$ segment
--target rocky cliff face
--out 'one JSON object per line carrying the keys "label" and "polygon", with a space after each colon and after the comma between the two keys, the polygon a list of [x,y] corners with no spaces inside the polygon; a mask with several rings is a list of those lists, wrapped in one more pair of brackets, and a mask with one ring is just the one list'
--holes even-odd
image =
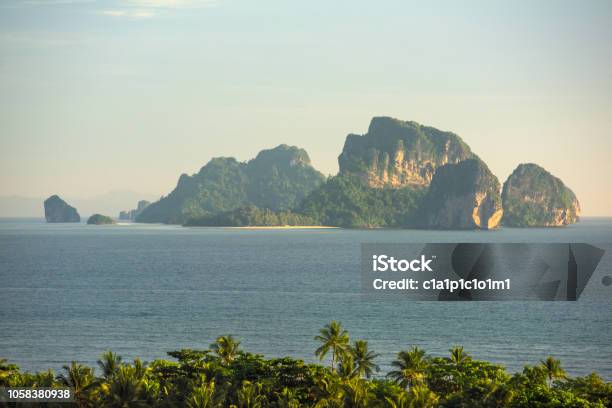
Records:
{"label": "rocky cliff face", "polygon": [[439,229],[493,229],[499,225],[503,213],[499,191],[500,187],[499,181],[490,171],[484,162],[478,159],[469,159],[456,164],[446,164],[437,170],[432,180],[428,191],[422,203],[420,219],[420,227]]}
{"label": "rocky cliff face", "polygon": [[309,193],[325,181],[325,177],[310,165],[310,160],[306,151],[293,146],[281,145],[275,148],[261,151],[256,157],[248,162],[239,162],[233,158],[214,158],[197,173],[191,176],[184,174],[180,177],[176,188],[167,196],[145,208],[135,219],[139,222],[183,223],[191,219],[204,217],[252,205],[277,211],[287,210],[295,206]]}
{"label": "rocky cliff face", "polygon": [[562,226],[579,221],[580,211],[580,205],[574,193],[559,179],[538,165],[530,163],[519,165],[504,183],[502,194],[504,212],[503,225],[518,227],[539,227]]}
{"label": "rocky cliff face", "polygon": [[374,117],[371,122],[367,133],[361,136],[352,134],[347,136],[342,153],[339,157],[340,174],[356,175],[368,186],[377,188],[388,187],[399,188],[409,186],[424,187],[429,185],[437,168],[446,164],[454,164],[470,158],[476,158],[466,143],[457,135],[413,122],[403,121],[387,117]]}
{"label": "rocky cliff face", "polygon": [[140,200],[137,204],[137,208],[130,210],[121,211],[119,214],[119,219],[122,220],[135,220],[138,215],[147,207],[151,204],[151,202],[146,200]]}
{"label": "rocky cliff face", "polygon": [[45,219],[49,223],[80,222],[80,217],[76,209],[68,204],[57,195],[53,195],[44,201]]}

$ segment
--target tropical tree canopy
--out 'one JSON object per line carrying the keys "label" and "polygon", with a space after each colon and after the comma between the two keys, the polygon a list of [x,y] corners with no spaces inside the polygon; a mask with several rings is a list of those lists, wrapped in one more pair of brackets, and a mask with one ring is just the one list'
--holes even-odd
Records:
{"label": "tropical tree canopy", "polygon": [[146,363],[137,358],[129,362],[109,350],[98,359],[99,375],[91,367],[75,362],[65,366],[58,376],[50,370],[36,373],[21,372],[18,366],[0,359],[0,387],[69,387],[73,388],[76,407],[103,407],[274,408],[431,408],[435,407],[518,408],[600,408],[612,406],[612,385],[594,373],[584,377],[569,377],[557,359],[549,357],[510,376],[503,366],[469,357],[461,347],[453,347],[447,357],[431,357],[419,346],[398,352],[390,372],[378,374],[376,361],[379,357],[363,339],[350,344],[348,333],[339,322],[330,322],[315,338],[321,343],[315,353],[321,360],[331,354],[332,365],[327,367],[288,357],[268,359],[239,349],[240,342],[231,336],[220,336],[207,350],[185,349],[167,353],[173,360],[156,360]]}

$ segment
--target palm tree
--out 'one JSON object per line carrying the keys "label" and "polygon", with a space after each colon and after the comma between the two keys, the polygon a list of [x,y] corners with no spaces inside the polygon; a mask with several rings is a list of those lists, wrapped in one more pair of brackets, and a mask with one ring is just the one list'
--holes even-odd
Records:
{"label": "palm tree", "polygon": [[500,407],[504,407],[509,406],[514,397],[514,392],[510,386],[505,383],[492,380],[487,385],[486,397],[485,401],[491,403],[491,406]]}
{"label": "palm tree", "polygon": [[566,374],[564,369],[562,368],[560,360],[554,359],[551,355],[544,360],[541,361],[541,366],[545,372],[546,376],[548,380],[548,386],[550,387],[554,379],[561,379],[566,378]]}
{"label": "palm tree", "polygon": [[92,386],[94,377],[93,374],[93,370],[89,367],[79,364],[73,360],[70,366],[63,366],[65,373],[60,375],[57,379],[64,385],[73,388],[74,398],[78,407],[85,406],[88,392]]}
{"label": "palm tree", "polygon": [[233,361],[237,355],[239,351],[240,342],[236,340],[230,334],[225,336],[221,336],[216,339],[215,343],[211,344],[211,348],[220,358],[223,364],[226,365]]}
{"label": "palm tree", "polygon": [[344,407],[342,399],[343,394],[340,383],[337,377],[326,376],[316,378],[316,386],[314,389],[315,399],[317,401],[313,408],[340,408]]}
{"label": "palm tree", "polygon": [[464,347],[462,346],[456,346],[449,350],[450,354],[450,360],[458,367],[459,367],[471,360],[471,358],[468,354],[464,352]]}
{"label": "palm tree", "polygon": [[430,408],[438,406],[439,397],[425,385],[418,385],[410,388],[411,404],[411,408]]}
{"label": "palm tree", "polygon": [[392,397],[386,396],[385,399],[386,406],[390,408],[410,408],[411,402],[409,394],[405,391],[402,390],[401,392],[394,395]]}
{"label": "palm tree", "polygon": [[33,386],[42,387],[52,387],[55,383],[55,376],[52,369],[49,369],[45,372],[41,372],[34,374],[34,382]]}
{"label": "palm tree", "polygon": [[266,401],[265,394],[262,393],[262,385],[259,383],[253,383],[249,381],[243,381],[241,389],[237,391],[238,408],[259,408],[263,407]]}
{"label": "palm tree", "polygon": [[133,362],[134,370],[134,374],[138,379],[142,379],[144,378],[147,371],[147,363],[143,362],[139,357],[136,357]]}
{"label": "palm tree", "polygon": [[187,408],[212,408],[215,406],[214,404],[215,384],[213,380],[209,383],[202,383],[201,385],[194,388],[187,401]]}
{"label": "palm tree", "polygon": [[113,407],[129,408],[130,407],[144,407],[148,405],[143,397],[144,386],[142,379],[138,377],[137,369],[132,366],[126,365],[121,365],[109,383],[107,399],[107,405]]}
{"label": "palm tree", "polygon": [[157,382],[155,378],[145,377],[141,380],[142,386],[142,390],[143,396],[146,400],[149,406],[153,406],[158,399],[164,395],[167,396],[167,388],[161,386],[159,380]]}
{"label": "palm tree", "polygon": [[297,391],[286,387],[284,387],[280,393],[277,393],[278,399],[278,408],[299,408],[300,404],[297,398]]}
{"label": "palm tree", "polygon": [[344,406],[354,408],[367,408],[372,397],[371,389],[371,383],[356,377],[343,383],[342,388],[343,392]]}
{"label": "palm tree", "polygon": [[404,388],[411,387],[422,382],[428,365],[428,360],[424,350],[416,346],[408,351],[400,351],[397,356],[396,360],[392,362],[392,366],[396,368],[388,373],[387,376],[393,379],[397,383]]}
{"label": "palm tree", "polygon": [[97,363],[100,368],[102,372],[102,376],[106,379],[108,379],[115,375],[118,370],[120,366],[122,361],[122,357],[116,354],[111,351],[107,351],[101,355],[101,359],[98,360]]}
{"label": "palm tree", "polygon": [[314,352],[322,361],[329,351],[332,350],[331,369],[334,373],[336,369],[336,362],[341,353],[345,353],[349,343],[349,336],[347,331],[342,328],[341,323],[333,321],[320,330],[320,335],[317,335],[314,339],[321,342],[323,344]]}
{"label": "palm tree", "polygon": [[350,349],[350,353],[353,358],[356,371],[359,377],[363,377],[370,378],[370,377],[374,371],[379,371],[379,366],[374,363],[374,359],[380,355],[368,350],[368,342],[363,340],[354,341],[354,345]]}
{"label": "palm tree", "polygon": [[342,378],[347,379],[357,376],[357,372],[355,363],[354,358],[352,354],[347,352],[340,355],[338,366],[338,373]]}

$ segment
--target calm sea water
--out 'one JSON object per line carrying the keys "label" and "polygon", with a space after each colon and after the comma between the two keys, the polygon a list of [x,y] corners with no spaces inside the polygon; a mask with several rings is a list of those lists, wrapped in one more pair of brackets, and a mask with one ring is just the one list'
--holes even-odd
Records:
{"label": "calm sea water", "polygon": [[93,364],[103,351],[111,349],[130,359],[139,356],[146,360],[165,357],[165,352],[185,347],[205,348],[220,334],[232,334],[240,339],[244,348],[269,357],[291,355],[313,362],[317,330],[333,319],[340,320],[354,338],[365,338],[380,355],[379,364],[386,371],[396,352],[416,344],[434,355],[446,355],[449,348],[459,344],[475,357],[503,363],[512,373],[528,363],[534,364],[549,355],[557,356],[571,374],[580,375],[595,371],[612,381],[612,286],[603,286],[600,278],[612,274],[611,254],[606,254],[590,282],[598,296],[585,296],[578,302],[426,302],[366,300],[360,294],[359,250],[363,242],[567,242],[612,243],[612,219],[587,219],[576,225],[560,229],[502,229],[491,232],[418,231],[406,230],[244,230],[145,225],[92,226],[47,224],[40,220],[20,220],[0,219],[0,356],[28,370],[57,369],[72,360]]}

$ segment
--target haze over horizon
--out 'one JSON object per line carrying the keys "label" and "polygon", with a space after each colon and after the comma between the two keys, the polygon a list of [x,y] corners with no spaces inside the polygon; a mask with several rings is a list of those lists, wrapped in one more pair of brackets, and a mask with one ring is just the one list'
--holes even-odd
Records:
{"label": "haze over horizon", "polygon": [[400,1],[333,3],[318,1],[289,4],[282,1],[250,2],[234,0],[6,0],[0,8],[0,196],[46,197],[54,193],[64,197],[91,197],[114,190],[129,190],[156,196],[169,194],[181,173],[195,173],[214,156],[232,156],[242,161],[253,158],[261,150],[285,143],[306,149],[314,167],[326,174],[337,173],[337,159],[348,133],[365,134],[372,116],[391,116],[458,133],[487,164],[502,183],[519,163],[536,162],[561,179],[578,195],[584,215],[612,215],[610,177],[612,166],[612,3],[605,1],[582,3],[567,1],[517,2],[477,1],[469,8],[455,2],[416,3]]}

